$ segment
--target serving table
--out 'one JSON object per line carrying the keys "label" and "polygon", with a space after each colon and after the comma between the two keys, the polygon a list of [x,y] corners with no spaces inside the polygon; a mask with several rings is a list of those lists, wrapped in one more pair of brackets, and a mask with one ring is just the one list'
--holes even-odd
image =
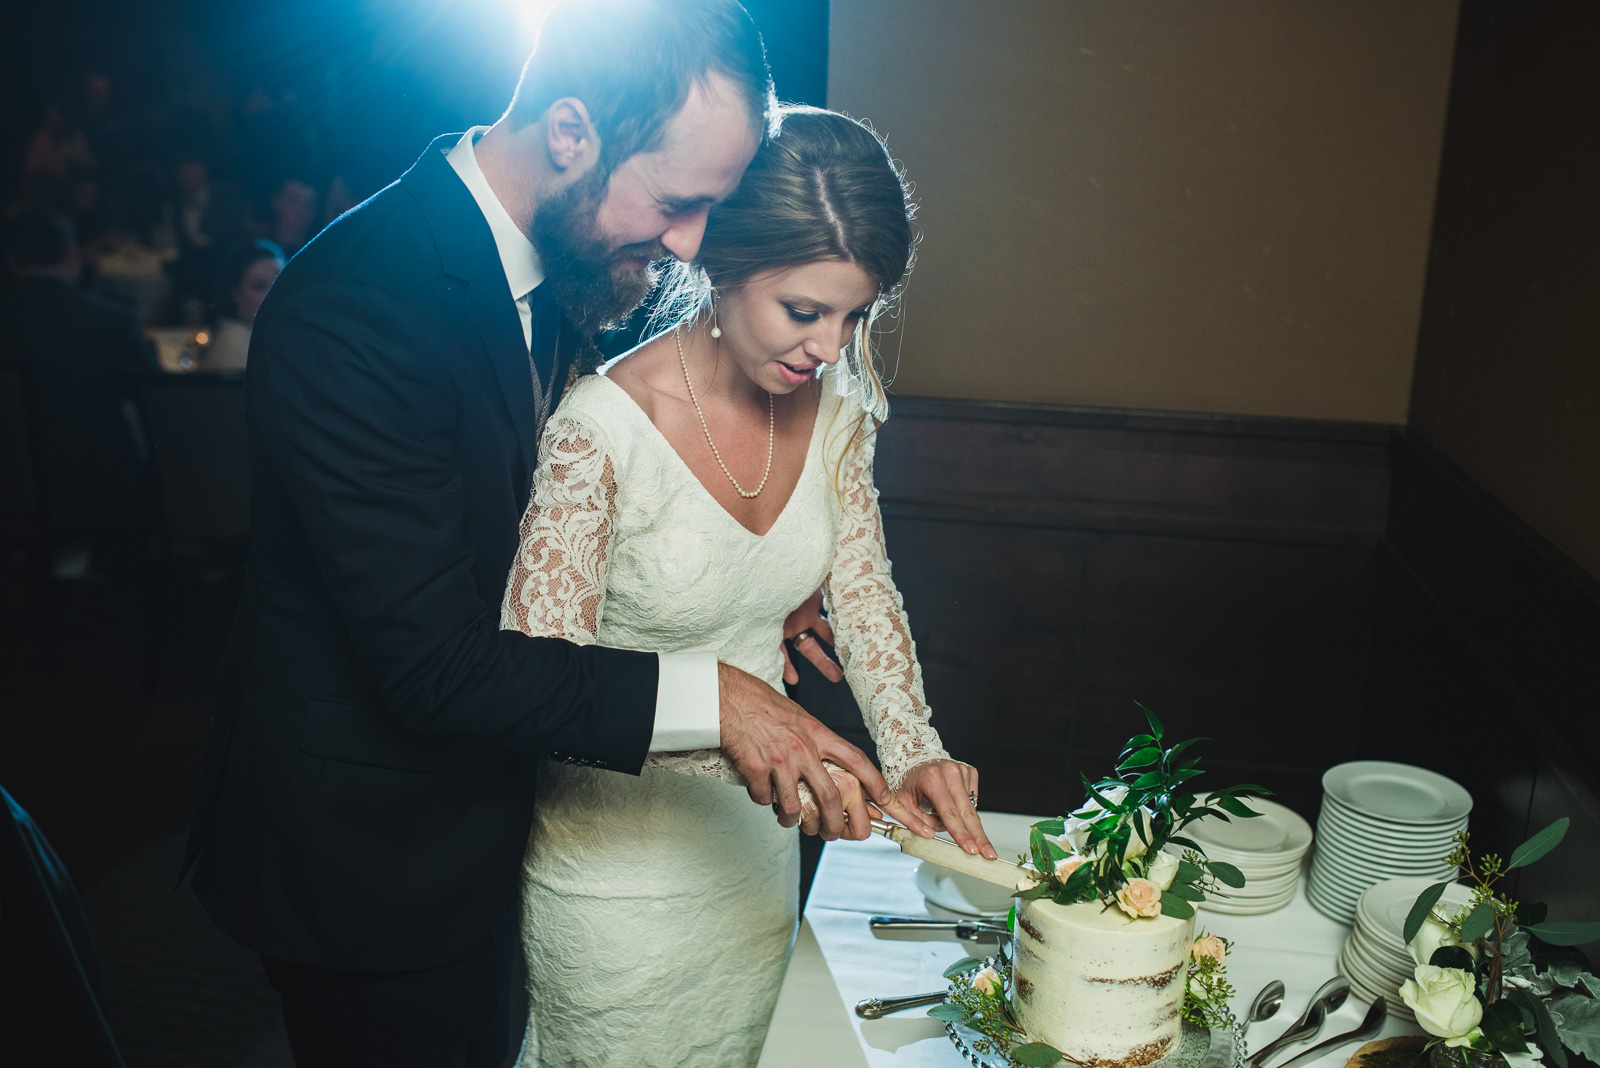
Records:
{"label": "serving table", "polygon": [[[912,881],[918,861],[877,835],[865,842],[836,841],[825,846],[758,1068],[962,1068],[967,1065],[939,1023],[918,1008],[874,1021],[856,1018],[852,1007],[862,999],[923,993],[944,987],[943,969],[965,956],[987,956],[995,951],[993,943],[962,943],[949,933],[871,932],[867,920],[872,915],[953,918],[954,914],[932,909]],[[1295,1019],[1317,987],[1336,974],[1335,959],[1351,928],[1321,915],[1306,901],[1303,878],[1294,900],[1280,911],[1258,916],[1234,916],[1198,911],[1195,928],[1233,940],[1227,975],[1236,992],[1232,1010],[1242,1018],[1256,992],[1271,979],[1282,979],[1287,993],[1279,1015],[1251,1028],[1246,1039],[1252,1048],[1266,1044]],[[1357,1028],[1368,1007],[1353,996],[1328,1020],[1318,1040]],[[1304,1068],[1340,1068],[1359,1045],[1339,1047]],[[1421,1033],[1414,1025],[1390,1017],[1379,1037]],[[1292,1047],[1272,1059],[1280,1062],[1302,1047]]]}

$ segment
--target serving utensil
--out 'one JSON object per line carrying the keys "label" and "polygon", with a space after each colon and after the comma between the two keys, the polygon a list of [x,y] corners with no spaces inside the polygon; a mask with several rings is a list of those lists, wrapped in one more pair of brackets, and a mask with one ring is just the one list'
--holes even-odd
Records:
{"label": "serving utensil", "polygon": [[1002,922],[973,919],[949,920],[874,916],[869,919],[869,927],[873,930],[907,930],[952,931],[961,939],[976,940],[984,935],[993,935],[1004,938],[1010,935],[1010,928]]}
{"label": "serving utensil", "polygon": [[1264,986],[1254,999],[1244,1021],[1246,1026],[1269,1019],[1280,1010],[1285,994],[1285,986],[1281,980],[1273,980]]}
{"label": "serving utensil", "polygon": [[1030,888],[1037,880],[1037,873],[1016,863],[1000,860],[990,860],[980,855],[969,854],[954,842],[940,838],[923,838],[907,828],[881,819],[872,819],[871,829],[894,842],[905,853],[977,879],[1014,890]]}
{"label": "serving utensil", "polygon": [[886,1015],[917,1007],[937,1004],[946,1000],[949,992],[947,989],[930,993],[890,998],[869,998],[857,1003],[854,1010],[857,1015],[864,1019],[877,1019]]}
{"label": "serving utensil", "polygon": [[1350,989],[1349,980],[1343,977],[1335,977],[1322,984],[1314,994],[1310,1002],[1300,1017],[1284,1033],[1247,1059],[1247,1064],[1254,1068],[1259,1068],[1266,1058],[1286,1045],[1307,1040],[1320,1032],[1328,1013],[1337,1009],[1348,997]]}
{"label": "serving utensil", "polygon": [[1359,1026],[1349,1031],[1319,1043],[1283,1062],[1274,1068],[1290,1068],[1315,1058],[1331,1048],[1351,1042],[1366,1039],[1380,1031],[1388,1015],[1386,999],[1378,997],[1369,1008],[1363,1020]]}

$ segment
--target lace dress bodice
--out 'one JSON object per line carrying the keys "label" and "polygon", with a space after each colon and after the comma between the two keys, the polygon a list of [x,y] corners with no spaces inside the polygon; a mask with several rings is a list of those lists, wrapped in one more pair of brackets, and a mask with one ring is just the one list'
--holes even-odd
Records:
{"label": "lace dress bodice", "polygon": [[[824,588],[841,664],[878,750],[883,771],[892,788],[917,764],[947,756],[929,724],[921,676],[901,599],[892,582],[872,475],[875,436],[866,433],[853,445],[847,399],[825,387],[801,477],[777,521],[764,536],[749,532],[718,504],[625,391],[601,375],[577,382],[545,430],[539,472],[503,605],[502,627],[643,652],[703,649],[781,689],[782,622],[821,584]],[[647,765],[739,782],[737,773],[714,751],[651,754]]]}
{"label": "lace dress bodice", "polygon": [[[705,650],[781,689],[781,631],[788,614],[823,583],[841,661],[878,748],[885,777],[896,787],[910,767],[945,755],[930,725],[904,611],[891,581],[871,475],[872,441],[849,445],[851,422],[840,397],[825,389],[800,479],[773,527],[762,536],[747,530],[719,505],[623,389],[599,376],[578,381],[545,429],[538,473],[503,607],[502,625],[536,635],[645,651]],[[697,1068],[755,1066],[777,996],[798,916],[798,834],[751,800],[718,750],[651,754],[640,775],[547,764],[524,863],[522,938],[529,979],[530,1025],[519,1062],[522,1068],[603,1068],[619,1064]]]}

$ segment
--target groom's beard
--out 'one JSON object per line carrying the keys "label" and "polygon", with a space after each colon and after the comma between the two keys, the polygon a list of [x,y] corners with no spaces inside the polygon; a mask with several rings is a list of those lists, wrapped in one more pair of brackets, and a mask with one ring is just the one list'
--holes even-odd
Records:
{"label": "groom's beard", "polygon": [[622,323],[654,288],[659,273],[653,265],[637,271],[623,265],[632,259],[661,260],[671,256],[659,240],[613,248],[597,235],[597,214],[606,192],[608,177],[596,167],[536,210],[530,236],[540,256],[548,283],[553,285],[556,301],[585,336]]}

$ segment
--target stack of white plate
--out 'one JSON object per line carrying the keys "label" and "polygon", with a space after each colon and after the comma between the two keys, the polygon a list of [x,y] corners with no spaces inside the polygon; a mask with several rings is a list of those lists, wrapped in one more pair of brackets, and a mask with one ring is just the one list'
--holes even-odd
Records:
{"label": "stack of white plate", "polygon": [[1454,835],[1465,828],[1472,803],[1470,794],[1452,779],[1421,768],[1391,762],[1357,761],[1332,767],[1323,777],[1324,798],[1317,826],[1317,843],[1306,891],[1309,900],[1321,913],[1346,924],[1355,922],[1357,901],[1368,888],[1391,878],[1414,876],[1433,882],[1454,878],[1456,871],[1447,861]]}
{"label": "stack of white plate", "polygon": [[[1363,893],[1358,900],[1354,928],[1337,958],[1336,971],[1350,980],[1353,992],[1361,1000],[1371,1002],[1380,996],[1386,998],[1391,1015],[1410,1021],[1415,1017],[1399,997],[1399,986],[1413,977],[1415,964],[1403,940],[1404,921],[1419,894],[1437,879],[1408,877],[1379,882]],[[1457,883],[1450,883],[1440,900],[1441,905],[1452,910],[1469,903],[1471,890]]]}
{"label": "stack of white plate", "polygon": [[1242,800],[1261,816],[1224,822],[1211,817],[1187,825],[1181,833],[1201,845],[1208,859],[1233,864],[1247,878],[1244,888],[1218,887],[1200,907],[1208,911],[1236,915],[1253,915],[1276,911],[1293,900],[1299,880],[1302,859],[1313,839],[1310,823],[1285,806],[1268,800],[1251,797]]}

